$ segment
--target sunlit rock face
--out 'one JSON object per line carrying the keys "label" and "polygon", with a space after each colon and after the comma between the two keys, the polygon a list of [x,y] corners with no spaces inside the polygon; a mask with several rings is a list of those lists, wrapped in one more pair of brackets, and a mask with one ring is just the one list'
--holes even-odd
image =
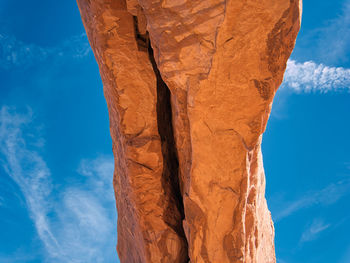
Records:
{"label": "sunlit rock face", "polygon": [[294,0],[115,0],[77,0],[87,34],[99,66],[110,116],[110,128],[115,159],[114,185],[118,212],[118,253],[122,263],[148,263],[185,262],[224,263],[228,262],[265,263],[275,262],[273,225],[265,198],[265,179],[261,150],[262,135],[265,129],[274,95],[282,80],[288,58],[291,54],[300,25],[301,13],[301,1]]}

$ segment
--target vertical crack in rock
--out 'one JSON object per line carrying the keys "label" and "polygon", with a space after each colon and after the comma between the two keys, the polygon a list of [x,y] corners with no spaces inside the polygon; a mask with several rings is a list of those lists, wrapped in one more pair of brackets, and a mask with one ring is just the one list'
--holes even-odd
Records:
{"label": "vertical crack in rock", "polygon": [[[175,199],[178,208],[181,214],[181,219],[184,220],[184,210],[183,201],[180,189],[179,175],[179,164],[176,146],[175,147],[175,142],[172,121],[172,111],[170,98],[171,94],[169,89],[163,80],[158,69],[155,61],[153,55],[153,50],[150,44],[149,45],[148,50],[151,62],[155,73],[157,78],[157,108],[158,130],[161,138],[163,158],[164,158],[164,180],[170,182],[172,193]],[[182,234],[184,234],[182,227],[181,229]]]}
{"label": "vertical crack in rock", "polygon": [[[133,16],[134,28],[135,35],[135,39],[137,43],[138,50],[141,51],[148,52],[149,48],[148,49],[149,43],[149,38],[148,33],[146,30],[146,34],[142,34],[139,30],[138,19],[136,16]],[[152,57],[153,59],[153,54]],[[152,65],[153,67],[153,64]]]}
{"label": "vertical crack in rock", "polygon": [[179,173],[179,163],[174,134],[172,117],[171,94],[168,87],[162,78],[154,57],[154,54],[147,31],[145,34],[141,34],[139,30],[137,17],[133,16],[135,32],[135,37],[139,51],[147,51],[156,78],[157,104],[156,106],[158,130],[161,140],[161,145],[164,165],[163,166],[162,181],[165,193],[170,198],[172,203],[175,203],[177,209],[180,214],[180,220],[176,220],[177,217],[173,216],[178,212],[174,210],[174,206],[169,206],[165,216],[164,221],[185,241],[186,249],[185,247],[186,255],[183,262],[189,262],[187,240],[182,226],[182,222],[185,218],[183,200],[180,188]]}

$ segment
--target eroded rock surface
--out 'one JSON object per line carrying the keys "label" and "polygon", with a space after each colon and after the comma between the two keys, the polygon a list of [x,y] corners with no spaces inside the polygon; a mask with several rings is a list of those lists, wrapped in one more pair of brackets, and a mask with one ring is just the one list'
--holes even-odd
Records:
{"label": "eroded rock surface", "polygon": [[300,25],[301,13],[301,1],[297,0],[135,0],[77,0],[88,36],[99,66],[110,116],[110,127],[115,158],[115,170],[114,183],[118,212],[118,253],[122,263],[161,262],[227,262],[266,263],[275,262],[273,226],[265,198],[265,179],[260,145],[269,115],[274,94],[282,81],[287,60],[292,51]]}

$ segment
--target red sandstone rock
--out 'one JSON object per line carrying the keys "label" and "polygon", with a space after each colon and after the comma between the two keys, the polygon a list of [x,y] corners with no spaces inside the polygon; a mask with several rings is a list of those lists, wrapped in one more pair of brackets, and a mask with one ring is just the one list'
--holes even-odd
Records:
{"label": "red sandstone rock", "polygon": [[300,25],[301,5],[300,0],[254,0],[244,1],[226,0],[77,0],[88,36],[100,69],[110,116],[110,126],[116,165],[114,182],[118,212],[118,252],[122,263],[161,262],[227,262],[266,263],[275,262],[273,226],[264,195],[265,181],[260,147],[275,92],[282,81],[287,60],[293,48]]}

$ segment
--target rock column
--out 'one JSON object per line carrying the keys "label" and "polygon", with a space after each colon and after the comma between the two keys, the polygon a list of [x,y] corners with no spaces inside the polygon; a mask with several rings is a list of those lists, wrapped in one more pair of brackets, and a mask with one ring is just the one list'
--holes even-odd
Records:
{"label": "rock column", "polygon": [[275,93],[282,81],[287,61],[292,51],[300,26],[302,0],[95,0],[77,0],[86,31],[100,69],[110,116],[110,127],[115,158],[115,171],[114,182],[118,212],[118,252],[122,263],[164,262],[221,263],[231,262],[258,263],[275,263],[273,223],[265,199],[265,179],[261,150],[261,142]]}

